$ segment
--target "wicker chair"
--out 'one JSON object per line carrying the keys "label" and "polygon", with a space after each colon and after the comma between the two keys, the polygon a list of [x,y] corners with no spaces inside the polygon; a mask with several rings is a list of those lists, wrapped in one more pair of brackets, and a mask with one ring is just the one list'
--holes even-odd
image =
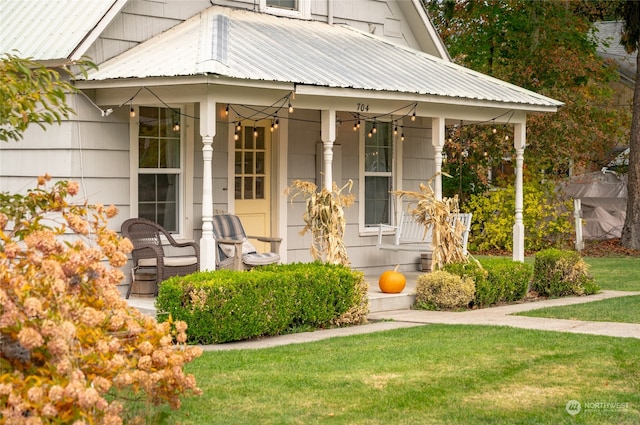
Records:
{"label": "wicker chair", "polygon": [[[279,248],[282,238],[269,237],[247,236],[240,220],[238,216],[230,214],[219,214],[213,216],[213,231],[216,242],[218,257],[216,266],[219,268],[237,270],[246,270],[258,266],[276,263],[280,261]],[[264,242],[270,243],[270,252],[264,253],[258,253],[256,249],[248,240],[249,238]]]}
{"label": "wicker chair", "polygon": [[[130,239],[134,247],[132,252],[133,266],[133,274],[147,272],[156,274],[156,287],[155,294],[156,296],[160,283],[172,276],[189,274],[199,271],[199,246],[194,242],[178,242],[161,226],[150,220],[142,218],[132,218],[123,222],[121,229],[122,235]],[[167,256],[164,251],[163,244],[164,239],[173,247],[182,248],[189,252],[181,256]],[[126,297],[129,298],[133,281],[128,290]]]}

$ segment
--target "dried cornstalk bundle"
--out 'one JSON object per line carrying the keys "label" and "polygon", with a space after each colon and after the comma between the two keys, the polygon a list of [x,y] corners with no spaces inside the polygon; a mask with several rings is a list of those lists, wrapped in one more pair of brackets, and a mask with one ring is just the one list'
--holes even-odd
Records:
{"label": "dried cornstalk bundle", "polygon": [[431,270],[439,269],[445,264],[467,260],[463,250],[462,242],[464,230],[464,224],[455,218],[459,212],[459,204],[457,195],[452,198],[445,198],[437,200],[434,192],[430,185],[434,177],[425,184],[421,183],[419,186],[420,192],[408,191],[393,191],[400,200],[404,197],[409,198],[408,211],[418,223],[424,226],[425,238],[430,227],[432,231],[432,245],[433,249]]}
{"label": "dried cornstalk bundle", "polygon": [[353,184],[351,180],[340,189],[334,181],[331,192],[324,188],[318,192],[315,184],[305,181],[295,180],[290,187],[285,190],[285,194],[291,195],[291,201],[298,196],[302,196],[306,201],[306,207],[303,217],[306,226],[300,231],[301,236],[311,231],[312,241],[310,249],[312,258],[330,263],[348,265],[350,264],[344,243],[344,237],[346,226],[346,220],[344,216],[343,208],[351,206],[355,200],[355,196],[351,194],[342,194],[343,190],[347,189],[350,191]]}

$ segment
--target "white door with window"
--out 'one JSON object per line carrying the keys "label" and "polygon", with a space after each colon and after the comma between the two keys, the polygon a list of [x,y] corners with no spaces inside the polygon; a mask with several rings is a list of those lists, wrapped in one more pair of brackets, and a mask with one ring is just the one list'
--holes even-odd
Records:
{"label": "white door with window", "polygon": [[[271,161],[271,122],[265,121],[242,123],[240,131],[236,131],[234,147],[234,184],[235,212],[240,218],[247,234],[254,236],[271,236],[271,195],[270,191]],[[260,252],[269,251],[269,245],[252,240],[251,242]]]}

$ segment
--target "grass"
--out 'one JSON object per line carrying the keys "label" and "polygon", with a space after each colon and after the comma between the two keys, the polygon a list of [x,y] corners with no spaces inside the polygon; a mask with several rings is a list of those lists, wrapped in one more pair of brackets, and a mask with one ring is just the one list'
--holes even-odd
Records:
{"label": "grass", "polygon": [[563,319],[589,321],[610,322],[633,323],[640,324],[640,296],[627,296],[625,297],[615,298],[581,304],[558,307],[550,307],[519,313],[517,315],[533,317],[539,317]]}
{"label": "grass", "polygon": [[585,257],[585,260],[590,267],[589,271],[594,277],[597,284],[604,290],[640,291],[640,258],[634,257]]}
{"label": "grass", "polygon": [[[204,395],[185,399],[181,410],[169,412],[167,423],[187,425],[192,424],[465,424],[640,424],[640,340],[516,329],[503,327],[433,325],[264,349],[208,352],[185,368],[194,374]],[[573,417],[564,408],[571,399],[581,402],[582,411]]]}

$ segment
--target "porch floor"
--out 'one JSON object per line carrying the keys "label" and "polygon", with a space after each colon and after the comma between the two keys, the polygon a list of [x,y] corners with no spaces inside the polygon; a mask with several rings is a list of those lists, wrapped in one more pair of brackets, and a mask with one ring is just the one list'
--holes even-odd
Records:
{"label": "porch floor", "polygon": [[[400,294],[390,294],[382,293],[378,286],[378,275],[364,276],[369,284],[368,297],[369,295],[369,309],[370,313],[375,313],[394,310],[410,309],[415,301],[415,293],[416,279],[422,272],[414,271],[416,272],[403,272],[407,280],[406,288]],[[155,317],[156,313],[155,302],[155,298],[151,297],[137,297],[133,293],[127,301],[129,305],[138,309],[143,313]]]}

